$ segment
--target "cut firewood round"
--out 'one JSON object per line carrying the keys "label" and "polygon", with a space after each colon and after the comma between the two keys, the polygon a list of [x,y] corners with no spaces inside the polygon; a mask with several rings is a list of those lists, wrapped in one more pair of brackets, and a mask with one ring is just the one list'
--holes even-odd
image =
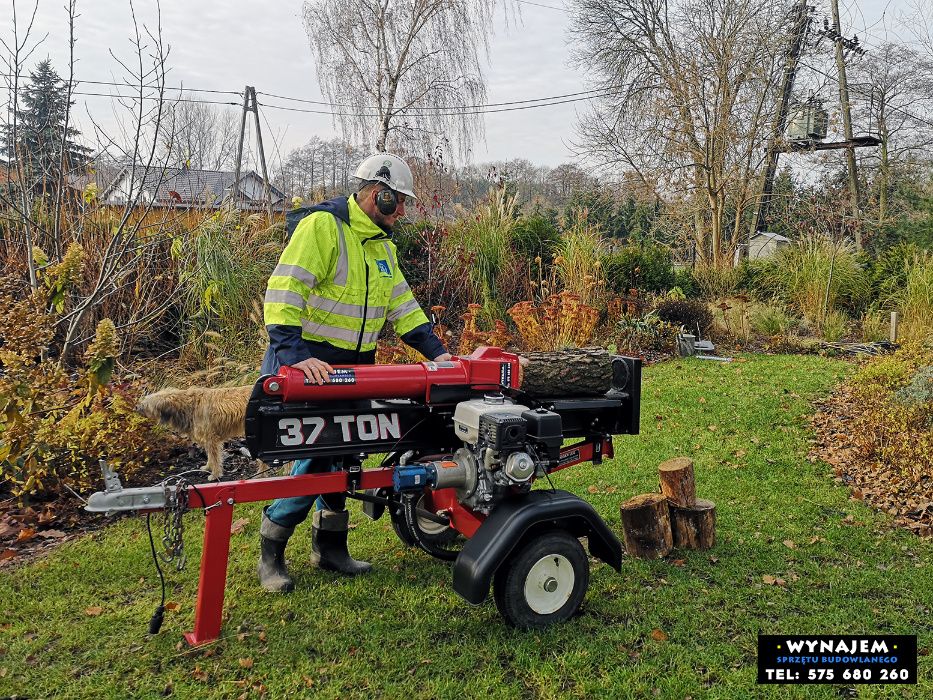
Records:
{"label": "cut firewood round", "polygon": [[660,493],[650,493],[636,496],[623,503],[620,507],[625,548],[629,555],[637,558],[652,559],[663,557],[671,551],[673,542],[668,503],[667,499]]}
{"label": "cut firewood round", "polygon": [[696,501],[696,494],[694,474],[694,465],[692,459],[685,457],[679,457],[660,463],[659,468],[660,488],[661,492],[672,505],[688,508],[693,506]]}
{"label": "cut firewood round", "polygon": [[521,354],[521,390],[532,396],[595,396],[605,394],[612,386],[613,369],[612,365],[613,355],[601,348],[578,348],[568,350],[545,352],[526,352]]}
{"label": "cut firewood round", "polygon": [[715,505],[711,500],[697,499],[692,507],[684,508],[670,503],[670,519],[673,535],[674,546],[680,548],[702,550],[711,548],[715,543],[715,524],[716,520]]}

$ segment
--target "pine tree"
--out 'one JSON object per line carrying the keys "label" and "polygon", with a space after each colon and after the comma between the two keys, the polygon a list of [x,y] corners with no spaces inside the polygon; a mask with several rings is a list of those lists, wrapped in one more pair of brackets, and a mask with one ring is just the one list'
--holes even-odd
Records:
{"label": "pine tree", "polygon": [[58,180],[59,170],[62,164],[61,153],[63,135],[65,135],[65,156],[64,163],[66,170],[87,162],[90,149],[75,142],[80,132],[69,126],[66,133],[65,121],[69,107],[67,90],[64,82],[53,68],[50,60],[46,59],[38,64],[30,76],[20,95],[20,106],[16,110],[17,131],[14,138],[12,124],[8,124],[2,136],[4,152],[11,162],[22,166],[27,179],[36,185],[45,185],[49,187]]}

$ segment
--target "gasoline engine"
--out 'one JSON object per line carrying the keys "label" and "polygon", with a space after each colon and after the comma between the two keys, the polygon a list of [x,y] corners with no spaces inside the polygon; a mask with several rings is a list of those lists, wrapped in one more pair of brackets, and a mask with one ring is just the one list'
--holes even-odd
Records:
{"label": "gasoline engine", "polygon": [[483,397],[460,402],[456,406],[453,416],[454,431],[465,445],[453,454],[452,459],[410,464],[403,460],[395,471],[392,484],[397,492],[450,488],[455,489],[458,502],[473,511],[488,514],[496,503],[507,495],[528,492],[535,476],[544,476],[550,468],[557,465],[562,439],[561,415],[543,408],[532,409],[500,394],[488,394]]}

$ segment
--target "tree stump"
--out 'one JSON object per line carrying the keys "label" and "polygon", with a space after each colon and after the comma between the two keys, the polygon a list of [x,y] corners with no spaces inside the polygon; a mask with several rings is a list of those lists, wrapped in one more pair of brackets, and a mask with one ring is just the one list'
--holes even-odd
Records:
{"label": "tree stump", "polygon": [[678,548],[703,550],[711,548],[715,543],[715,505],[712,501],[697,499],[692,507],[681,507],[670,503],[670,519],[673,535],[673,545]]}
{"label": "tree stump", "polygon": [[613,369],[612,364],[613,355],[601,348],[580,348],[570,350],[547,352],[528,352],[520,355],[522,368],[521,390],[532,396],[602,396],[612,388]]}
{"label": "tree stump", "polygon": [[659,466],[660,488],[662,494],[667,498],[671,505],[687,508],[692,507],[696,501],[696,495],[693,464],[691,459],[684,457],[679,457],[662,462]]}
{"label": "tree stump", "polygon": [[673,543],[668,503],[665,497],[657,492],[633,497],[621,505],[621,515],[625,548],[629,555],[637,558],[652,559],[663,557],[671,551]]}

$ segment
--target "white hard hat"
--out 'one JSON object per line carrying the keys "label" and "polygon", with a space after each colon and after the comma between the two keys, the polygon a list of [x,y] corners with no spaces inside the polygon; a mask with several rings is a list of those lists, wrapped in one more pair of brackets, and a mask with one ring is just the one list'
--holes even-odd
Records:
{"label": "white hard hat", "polygon": [[409,197],[416,198],[413,189],[413,175],[408,165],[398,156],[386,153],[377,153],[366,158],[359,166],[354,174],[355,177],[365,181],[375,181],[384,183],[391,189],[404,194]]}

